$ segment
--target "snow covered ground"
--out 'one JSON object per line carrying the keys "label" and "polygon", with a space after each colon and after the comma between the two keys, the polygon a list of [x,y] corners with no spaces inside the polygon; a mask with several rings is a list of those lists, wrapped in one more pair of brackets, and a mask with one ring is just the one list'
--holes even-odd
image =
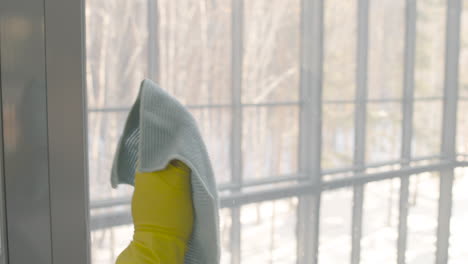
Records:
{"label": "snow covered ground", "polygon": [[[269,263],[296,263],[296,218],[297,198],[286,199],[243,206],[241,210],[241,263],[246,264]],[[399,180],[388,180],[369,184],[365,187],[365,198],[363,216],[363,231],[361,263],[392,264],[396,262],[396,245],[398,222],[398,206]],[[425,264],[434,262],[437,221],[438,191],[438,174],[427,173],[410,177],[410,203],[408,219],[408,245],[407,258],[408,264]],[[352,189],[345,188],[326,192],[322,195],[319,258],[320,263],[335,264],[349,263],[351,244],[351,227]],[[465,264],[468,257],[467,243],[468,242],[468,170],[457,169],[454,188],[453,215],[451,222],[452,231],[449,264]],[[92,233],[92,264],[111,264],[132,238],[132,225],[127,225]],[[230,227],[230,209],[221,209],[221,228],[223,253],[222,264],[230,263],[229,241]]]}

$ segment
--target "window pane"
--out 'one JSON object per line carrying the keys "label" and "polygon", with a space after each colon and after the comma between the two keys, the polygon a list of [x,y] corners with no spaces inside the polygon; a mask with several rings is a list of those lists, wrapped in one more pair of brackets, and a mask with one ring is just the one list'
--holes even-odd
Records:
{"label": "window pane", "polygon": [[468,168],[460,168],[456,170],[455,179],[453,187],[453,201],[451,225],[450,231],[451,231],[449,254],[449,264],[463,264],[468,258],[468,252],[466,248],[468,236],[468,229],[465,224],[468,223]]}
{"label": "window pane", "polygon": [[369,98],[401,98],[402,94],[404,63],[403,64],[405,31],[405,0],[371,0],[369,14],[369,45],[368,54],[369,58],[368,79]]}
{"label": "window pane", "polygon": [[270,263],[276,263],[281,264],[285,263],[296,264],[296,232],[297,198],[286,199],[243,206],[241,210],[241,221],[242,227],[241,235],[242,239],[241,244],[242,258],[241,262],[244,264]]}
{"label": "window pane", "polygon": [[331,168],[351,167],[353,160],[354,136],[354,105],[350,104],[323,104],[322,153],[322,166],[324,169]]}
{"label": "window pane", "polygon": [[423,102],[415,102],[414,107],[413,127],[412,150],[412,156],[415,157],[438,155],[440,153],[442,116],[442,101],[425,101]]}
{"label": "window pane", "polygon": [[464,100],[458,102],[457,127],[457,149],[458,153],[468,154],[468,115],[465,113],[468,113],[468,101]]}
{"label": "window pane", "polygon": [[147,31],[146,0],[124,1],[114,1],[86,0],[86,48],[87,102],[89,108],[118,107],[131,105],[138,92],[140,82],[147,73]]}
{"label": "window pane", "polygon": [[[90,188],[89,192],[91,209],[90,213],[92,220],[96,217],[105,217],[104,222],[109,223],[120,220],[112,215],[116,213],[129,212],[130,206],[111,206],[106,209],[93,209],[94,205],[99,201],[114,199],[118,197],[130,197],[133,191],[133,187],[126,185],[120,185],[118,189],[112,189],[109,181],[114,152],[127,115],[126,112],[90,112],[88,116],[88,144],[89,166],[89,182]],[[110,263],[114,262],[119,253],[127,246],[133,235],[133,225],[124,225],[105,229],[95,230],[91,232],[91,258],[93,264]],[[91,221],[91,228],[93,228],[94,221]]]}
{"label": "window pane", "polygon": [[298,158],[297,160],[298,148],[298,107],[248,107],[243,109],[243,125],[242,142],[243,164],[243,171],[244,179],[255,179],[290,174],[297,172]]}
{"label": "window pane", "polygon": [[459,63],[459,74],[460,86],[459,84],[460,89],[459,94],[464,97],[468,97],[468,75],[464,73],[468,67],[468,2],[465,0],[464,2],[462,1],[463,10],[461,24],[461,33],[460,31],[461,37]]}
{"label": "window pane", "polygon": [[324,5],[324,22],[325,26],[324,33],[324,40],[323,97],[327,100],[336,100],[353,99],[355,91],[356,50],[357,34],[357,1],[326,0]]}
{"label": "window pane", "polygon": [[445,7],[446,0],[422,0],[417,2],[416,48],[415,67],[415,97],[425,97],[442,96],[444,75],[445,34],[445,16],[446,12]]}
{"label": "window pane", "polygon": [[[132,238],[133,228],[129,217],[130,207],[125,201],[133,192],[133,187],[122,185],[116,190],[110,188],[109,176],[115,148],[129,110],[143,78],[152,77],[167,91],[189,107],[198,124],[208,149],[218,183],[228,186],[231,177],[231,148],[232,118],[242,118],[242,176],[246,181],[295,174],[298,170],[300,97],[299,99],[301,19],[302,2],[298,0],[243,1],[243,54],[232,54],[232,0],[205,1],[169,0],[141,0],[121,2],[86,0],[86,47],[88,98],[89,174],[91,206],[108,201],[122,201],[122,205],[90,209],[91,218],[104,217],[103,223],[111,227],[91,231],[92,264],[112,263]],[[325,101],[346,99],[351,102],[327,102],[323,103],[321,168],[328,170],[347,168],[336,177],[346,177],[353,172],[355,98],[356,83],[357,1],[325,0],[324,7],[323,97]],[[403,82],[406,0],[370,0],[368,94],[370,99],[401,99]],[[241,206],[241,263],[296,263],[297,197]],[[366,263],[395,263],[398,225],[399,179],[365,184],[361,262]],[[416,48],[415,97],[442,96],[445,36],[445,0],[422,0],[418,2]],[[433,263],[437,217],[438,173],[424,173],[410,177],[410,203],[408,223],[408,264]],[[349,263],[351,250],[352,187],[335,190],[326,190],[321,195],[319,263]],[[401,102],[367,103],[366,164],[400,159],[402,121]],[[413,158],[440,154],[442,123],[442,100],[417,100],[414,105],[412,151]],[[462,181],[457,177],[454,187],[454,217],[452,221],[452,261],[464,258],[461,224],[466,222],[463,208]],[[242,117],[234,117],[231,107],[232,59],[235,55],[242,57],[242,83]],[[230,263],[232,226],[231,209],[227,208],[220,211],[222,263]],[[468,120],[464,114],[468,109],[468,100],[459,103],[457,149],[468,153]],[[468,34],[463,33],[460,67],[460,94],[468,97],[468,82],[462,72],[467,53],[464,44]],[[297,105],[250,105],[298,100]],[[376,172],[391,168],[382,166],[365,172]],[[157,10],[148,10],[148,3],[157,4]],[[150,50],[156,53],[155,61],[151,61]],[[148,43],[155,39],[154,48]],[[159,71],[151,71],[152,65]]]}
{"label": "window pane", "polygon": [[437,219],[439,192],[439,173],[423,173],[416,175],[410,177],[410,186],[409,201],[407,249],[406,258],[408,264],[430,263],[434,263],[435,259],[436,232],[437,224]]}
{"label": "window pane", "polygon": [[401,103],[372,103],[367,105],[367,127],[366,144],[367,148],[366,153],[368,163],[372,163],[384,161],[392,161],[400,159],[401,141],[401,128],[402,122],[401,107]]}
{"label": "window pane", "polygon": [[[298,100],[300,64],[299,58],[300,24],[300,0],[256,0],[254,1],[244,1],[244,46],[242,80],[242,101],[248,103],[254,103],[278,101],[294,101]],[[235,56],[240,56],[240,54],[235,54]]]}
{"label": "window pane", "polygon": [[170,0],[157,0],[159,16],[153,19],[159,21],[159,49],[160,80],[156,80],[166,89],[183,103],[191,105],[195,104],[230,103],[231,71],[231,0],[206,1]]}
{"label": "window pane", "polygon": [[127,112],[90,112],[88,116],[88,147],[89,169],[90,200],[94,201],[116,197],[123,197],[130,196],[134,188],[127,185],[120,185],[118,189],[112,189],[110,183],[110,172],[116,147],[127,116]]}
{"label": "window pane", "polygon": [[230,245],[231,243],[231,226],[232,228],[231,221],[231,211],[232,210],[224,208],[226,209],[222,209],[219,211],[220,217],[220,234],[221,242],[220,240],[221,248],[221,259],[220,263],[223,264],[229,264],[231,259]]}
{"label": "window pane", "polygon": [[91,247],[93,251],[91,255],[91,263],[96,264],[96,263],[101,264],[115,263],[117,256],[127,247],[131,240],[133,236],[133,225],[125,225],[121,226],[117,226],[112,228],[96,230],[91,232]]}
{"label": "window pane", "polygon": [[397,243],[398,231],[399,192],[400,188],[398,179],[388,180],[370,183],[365,186],[363,220],[363,229],[361,245],[362,249],[362,264],[391,264],[396,263],[397,252],[396,247]]}
{"label": "window pane", "polygon": [[351,250],[351,219],[353,195],[351,188],[323,192],[321,199],[319,253],[319,263],[349,263]]}
{"label": "window pane", "polygon": [[218,184],[228,182],[231,178],[230,148],[231,126],[231,112],[230,108],[206,108],[200,109],[195,108],[190,110],[190,111],[196,120],[208,150],[216,179]]}

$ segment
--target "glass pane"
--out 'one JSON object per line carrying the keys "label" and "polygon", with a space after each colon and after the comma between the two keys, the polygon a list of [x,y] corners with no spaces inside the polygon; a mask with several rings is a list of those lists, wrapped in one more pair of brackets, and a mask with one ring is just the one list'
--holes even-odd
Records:
{"label": "glass pane", "polygon": [[158,54],[160,58],[159,63],[160,78],[159,83],[172,94],[176,96],[182,103],[192,105],[197,104],[230,103],[231,73],[231,0],[206,1],[170,0],[157,0],[159,16],[153,19],[159,23],[154,26],[159,26],[159,48]]}
{"label": "glass pane", "polygon": [[108,201],[120,197],[130,197],[134,188],[127,185],[122,185],[117,189],[112,189],[109,181],[114,152],[127,115],[125,112],[90,112],[88,116],[88,131],[89,185],[90,206],[91,224],[91,256],[93,264],[113,263],[118,255],[129,243],[133,235],[133,227],[130,220],[126,225],[113,227],[105,229],[95,229],[95,221],[96,217],[103,217],[101,221],[108,224],[118,220],[120,214],[114,215],[116,213],[129,212],[130,206],[112,206],[102,209],[94,208],[98,202]]}
{"label": "glass pane", "polygon": [[468,3],[466,0],[463,2],[462,0],[463,11],[461,21],[461,30],[460,34],[461,34],[460,38],[461,40],[460,45],[459,68],[459,80],[460,84],[459,89],[460,89],[459,94],[464,97],[468,97],[468,75],[464,73],[468,67]]}
{"label": "glass pane", "polygon": [[242,251],[241,262],[244,264],[272,263],[282,264],[285,263],[296,264],[296,232],[297,198],[289,198],[291,199],[278,200],[243,206],[241,210],[241,253]]}
{"label": "glass pane", "polygon": [[146,12],[147,4],[146,0],[124,1],[114,1],[86,0],[86,50],[87,100],[89,108],[119,107],[131,105],[138,92],[140,82],[147,74],[147,19]]}
{"label": "glass pane", "polygon": [[453,187],[453,201],[451,225],[450,230],[451,232],[449,254],[449,264],[463,264],[468,258],[468,251],[465,249],[468,242],[468,229],[465,224],[468,223],[468,168],[460,168],[456,170],[455,179]]}
{"label": "glass pane", "polygon": [[295,173],[297,171],[298,161],[297,157],[298,151],[298,114],[298,107],[248,107],[243,109],[243,128],[242,139],[243,171],[244,179],[255,179]]}
{"label": "glass pane", "polygon": [[415,71],[415,97],[425,97],[442,96],[443,92],[444,70],[445,38],[445,16],[446,12],[445,8],[446,0],[422,0],[417,2],[417,15]]}
{"label": "glass pane", "polygon": [[392,161],[400,159],[401,141],[401,128],[402,124],[401,103],[372,103],[367,105],[367,127],[366,144],[367,148],[366,152],[367,162],[372,163],[384,161]]}
{"label": "glass pane", "polygon": [[[115,190],[110,187],[110,170],[116,145],[121,133],[130,106],[136,97],[141,81],[145,78],[151,78],[184,104],[230,104],[231,84],[231,1],[225,0],[195,3],[188,1],[164,1],[142,0],[121,2],[86,0],[86,43],[89,162],[89,178],[91,206],[91,252],[93,264],[101,264],[114,263],[116,258],[132,238],[133,228],[127,199],[131,196],[134,188],[127,185],[121,185]],[[190,108],[191,112],[197,120],[212,160],[214,169],[219,182],[226,182],[230,177],[230,154],[231,112],[229,108]],[[156,61],[151,61],[150,50],[155,54]],[[158,6],[153,10],[149,10],[150,3]],[[107,204],[104,208],[98,209],[97,204]],[[154,46],[150,46],[151,39],[156,40]],[[222,222],[227,218],[222,216]]]}
{"label": "glass pane", "polygon": [[93,251],[91,255],[91,263],[95,264],[97,263],[101,264],[115,263],[115,260],[120,253],[127,247],[131,240],[133,236],[133,225],[124,225],[122,226],[117,226],[112,228],[96,230],[91,232],[91,247]]}
{"label": "glass pane", "polygon": [[326,100],[350,100],[354,98],[355,89],[356,61],[357,23],[357,1],[326,0],[324,5],[324,54],[323,77],[323,98]]}
{"label": "glass pane", "polygon": [[231,130],[231,112],[230,108],[195,108],[190,110],[190,111],[196,120],[208,150],[216,179],[218,184],[228,182],[231,178],[230,148]]}
{"label": "glass pane", "polygon": [[369,58],[368,79],[368,94],[369,98],[401,98],[402,94],[404,62],[405,16],[405,0],[371,0],[369,14],[369,47],[368,54]]}
{"label": "glass pane", "polygon": [[410,181],[408,224],[407,246],[406,259],[408,264],[431,263],[435,263],[435,254],[437,219],[439,192],[439,173],[423,173],[417,175],[411,176]]}
{"label": "glass pane", "polygon": [[457,127],[457,142],[456,140],[458,154],[459,153],[468,154],[468,115],[465,113],[468,113],[468,101],[464,100],[458,102]]}
{"label": "glass pane", "polygon": [[322,166],[324,169],[331,168],[351,167],[353,160],[354,136],[354,104],[323,104],[322,153]]}
{"label": "glass pane", "polygon": [[89,195],[91,201],[95,201],[117,197],[125,197],[130,196],[134,188],[127,185],[122,185],[117,189],[112,189],[110,183],[110,172],[116,147],[127,116],[127,112],[89,112],[88,117],[88,147],[89,169],[89,184],[90,188]]}
{"label": "glass pane", "polygon": [[329,191],[325,191],[322,195],[321,199],[320,226],[319,251],[319,263],[349,263],[351,250],[351,221],[353,194],[352,189],[348,188]]}
{"label": "glass pane", "polygon": [[361,255],[363,264],[391,264],[396,263],[397,251],[396,247],[398,234],[399,200],[399,192],[400,188],[398,179],[392,179],[383,181],[370,183],[365,186],[363,220],[363,229],[361,245],[362,249]]}
{"label": "glass pane", "polygon": [[222,209],[219,211],[220,217],[220,233],[221,241],[220,241],[222,253],[221,251],[221,259],[220,263],[223,264],[229,264],[231,260],[231,253],[230,249],[231,241],[231,226],[232,228],[231,221],[231,211],[232,210],[224,208],[226,209]]}
{"label": "glass pane", "polygon": [[413,126],[412,149],[412,156],[415,157],[438,155],[440,153],[441,143],[442,110],[442,102],[438,100],[439,101],[431,101],[415,102],[414,107]]}
{"label": "glass pane", "polygon": [[[242,101],[248,103],[254,103],[278,101],[297,101],[299,92],[299,84],[300,62],[299,58],[300,32],[300,0],[256,0],[254,1],[244,1],[244,46],[242,80]],[[235,56],[240,56],[240,54],[235,54]]]}

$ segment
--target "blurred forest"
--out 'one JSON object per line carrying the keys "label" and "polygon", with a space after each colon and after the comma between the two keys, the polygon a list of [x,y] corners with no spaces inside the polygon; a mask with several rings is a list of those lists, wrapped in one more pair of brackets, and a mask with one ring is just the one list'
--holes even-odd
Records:
{"label": "blurred forest", "polygon": [[[86,52],[90,195],[92,201],[130,196],[133,188],[125,186],[112,190],[109,182],[112,159],[128,111],[138,92],[140,82],[145,78],[150,78],[188,107],[197,120],[210,153],[218,183],[229,183],[232,169],[230,159],[233,118],[242,119],[242,178],[248,180],[294,175],[298,172],[299,116],[301,103],[300,88],[301,48],[301,0],[261,0],[243,1],[243,17],[242,54],[233,54],[232,23],[232,0],[146,0],[116,1],[86,0]],[[370,0],[367,88],[366,163],[400,161],[401,143],[405,39],[405,0]],[[324,6],[324,24],[322,160],[323,169],[349,168],[353,167],[355,105],[366,98],[356,98],[357,1],[326,0]],[[416,48],[414,74],[415,96],[413,124],[412,154],[413,158],[439,155],[441,138],[446,6],[443,0],[417,0]],[[286,199],[243,207],[243,225],[261,225],[269,237],[260,247],[270,250],[270,258],[282,263],[293,263],[294,256],[285,257],[274,240],[278,236],[288,238],[294,251],[294,221],[297,199]],[[468,16],[464,14],[460,61],[460,95],[464,100],[459,101],[458,152],[468,154],[468,118],[464,114],[468,109],[468,76],[462,72],[468,65]],[[107,259],[114,259],[120,247],[117,237],[128,234],[131,227],[93,231],[93,263],[109,263]],[[232,78],[238,78],[241,83],[241,117],[233,117]],[[224,254],[228,256],[230,211],[224,208],[221,213]],[[232,62],[235,55],[242,58],[241,76],[233,76]],[[251,246],[244,257],[254,263],[259,263],[257,247]],[[393,198],[399,191],[393,182],[379,185]],[[390,213],[397,199],[387,205]],[[241,240],[257,243],[247,236]],[[91,214],[106,213],[95,210]],[[343,192],[343,200],[348,194]]]}

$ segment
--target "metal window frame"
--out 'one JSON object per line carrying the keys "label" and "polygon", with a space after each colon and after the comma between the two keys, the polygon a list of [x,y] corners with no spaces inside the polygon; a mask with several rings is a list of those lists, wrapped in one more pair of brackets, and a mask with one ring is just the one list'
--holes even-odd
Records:
{"label": "metal window frame", "polygon": [[[235,193],[239,191],[242,185],[242,166],[243,162],[242,157],[242,81],[243,48],[244,18],[244,0],[232,0],[231,35],[232,33],[231,46],[231,101],[232,107],[230,152],[231,174],[231,182],[234,186],[233,191]],[[231,217],[230,242],[231,264],[240,264],[242,255],[241,248],[241,234],[242,230],[241,221],[241,206],[235,206],[230,209]]]}
{"label": "metal window frame", "polygon": [[88,229],[89,215],[87,135],[87,128],[85,76],[85,57],[84,2],[72,0],[45,0],[45,47],[47,94],[47,107],[49,174],[52,244],[52,263],[90,263],[89,243],[90,239]]}
{"label": "metal window frame", "polygon": [[[459,68],[460,38],[462,4],[460,0],[448,0],[446,8],[446,21],[445,54],[444,97],[442,124],[441,154],[450,161],[455,162],[456,158],[457,108],[458,104]],[[436,252],[436,263],[447,263],[449,256],[448,251],[449,247],[450,229],[450,224],[452,205],[452,191],[454,179],[454,168],[440,171],[440,182],[437,235]]]}
{"label": "metal window frame", "polygon": [[[303,175],[302,182],[309,182],[315,185],[319,185],[322,181],[321,155],[322,151],[322,104],[323,48],[323,0],[301,0],[301,24],[300,89],[300,98],[301,102],[300,106],[299,135],[299,174]],[[309,195],[299,196],[299,202],[297,208],[297,225],[296,230],[297,242],[297,263],[304,264],[317,264],[319,251],[320,210],[321,196],[319,193]]]}
{"label": "metal window frame", "polygon": [[[403,80],[403,98],[402,109],[403,117],[402,132],[401,165],[403,169],[410,166],[411,155],[412,151],[413,122],[414,94],[414,77],[415,55],[416,21],[416,0],[406,0],[405,21],[404,75]],[[397,264],[406,264],[407,230],[408,214],[409,192],[409,177],[402,177],[400,180],[399,217],[398,227],[397,250]]]}
{"label": "metal window frame", "polygon": [[[356,57],[357,61],[356,72],[355,119],[354,127],[355,131],[353,163],[356,168],[355,173],[362,173],[366,160],[367,108],[367,86],[368,60],[369,30],[369,0],[358,0],[357,25],[357,44]],[[352,215],[351,238],[351,264],[359,264],[360,260],[361,246],[363,208],[364,200],[364,185],[356,183],[353,187],[353,202]]]}

